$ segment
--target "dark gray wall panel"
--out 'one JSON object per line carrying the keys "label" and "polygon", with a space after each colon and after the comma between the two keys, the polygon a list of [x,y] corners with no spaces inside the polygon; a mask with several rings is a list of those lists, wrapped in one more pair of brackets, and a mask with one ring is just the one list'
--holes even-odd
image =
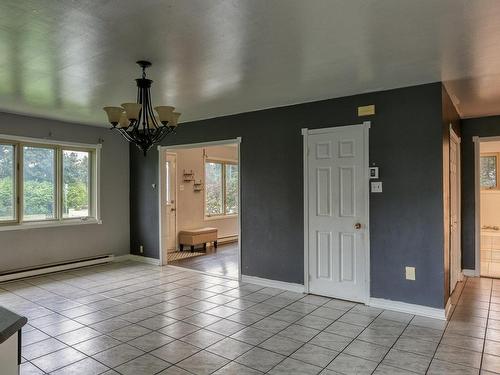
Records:
{"label": "dark gray wall panel", "polygon": [[462,138],[461,148],[462,180],[462,194],[461,198],[462,208],[462,263],[464,269],[475,269],[475,193],[474,176],[475,172],[474,163],[474,152],[473,137],[477,136],[481,137],[500,136],[500,116],[493,116],[480,118],[462,120],[461,132]]}
{"label": "dark gray wall panel", "polygon": [[[415,87],[372,93],[247,113],[182,124],[175,136],[165,140],[170,144],[182,144],[242,137],[241,154],[242,198],[241,206],[242,222],[242,274],[303,284],[303,173],[301,128],[316,128],[357,124],[371,119],[370,142],[370,162],[380,167],[380,175],[384,185],[383,194],[371,194],[370,208],[371,242],[371,296],[443,308],[443,213],[441,83],[434,83]],[[145,244],[145,256],[158,257],[158,212],[157,192],[152,190],[151,184],[157,183],[157,150],[152,150],[146,158],[132,145],[131,152],[131,248],[135,254],[140,244]],[[375,103],[377,114],[368,118],[357,118],[357,106]],[[405,281],[404,265],[416,266],[416,281]]]}

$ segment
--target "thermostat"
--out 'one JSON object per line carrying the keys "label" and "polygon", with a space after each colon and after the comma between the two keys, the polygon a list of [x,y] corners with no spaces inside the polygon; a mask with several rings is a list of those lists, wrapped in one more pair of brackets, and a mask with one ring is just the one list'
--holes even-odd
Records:
{"label": "thermostat", "polygon": [[369,169],[370,175],[370,179],[378,179],[379,177],[379,167],[370,167]]}

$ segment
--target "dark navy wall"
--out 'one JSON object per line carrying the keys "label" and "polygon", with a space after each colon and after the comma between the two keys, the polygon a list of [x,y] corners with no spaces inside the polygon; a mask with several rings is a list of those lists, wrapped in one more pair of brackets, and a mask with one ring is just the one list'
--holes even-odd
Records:
{"label": "dark navy wall", "polygon": [[461,200],[462,206],[462,263],[464,269],[475,269],[475,191],[474,176],[475,172],[474,163],[474,152],[473,137],[477,136],[481,137],[500,136],[500,116],[487,117],[462,120],[461,133],[462,137],[461,150],[461,156],[462,172],[461,176],[462,182]]}
{"label": "dark navy wall", "polygon": [[[242,234],[242,274],[295,283],[303,283],[303,164],[301,128],[316,128],[357,124],[367,120],[373,121],[370,131],[370,164],[379,166],[385,192],[370,196],[371,296],[443,308],[443,242],[442,87],[440,83],[431,84],[258,111],[182,124],[175,136],[167,139],[165,144],[182,144],[242,137],[241,156],[242,199],[241,204]],[[145,256],[158,257],[158,209],[157,192],[151,186],[158,183],[157,149],[152,150],[146,158],[132,145],[131,153],[131,250],[136,254],[140,244],[144,244]],[[368,118],[357,118],[357,106],[375,104],[377,114]],[[416,267],[416,281],[406,281],[404,268],[407,265]]]}

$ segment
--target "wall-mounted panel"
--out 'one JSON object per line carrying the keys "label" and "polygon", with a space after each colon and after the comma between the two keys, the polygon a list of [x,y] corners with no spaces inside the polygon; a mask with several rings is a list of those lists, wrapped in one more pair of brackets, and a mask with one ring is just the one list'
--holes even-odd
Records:
{"label": "wall-mounted panel", "polygon": [[340,180],[339,178],[340,186],[339,192],[340,196],[339,198],[340,204],[340,217],[351,217],[355,216],[355,166],[352,167],[343,167],[339,168]]}
{"label": "wall-mounted panel", "polygon": [[317,265],[316,263],[317,277],[319,279],[332,279],[332,232],[327,232],[317,231],[317,244],[316,250],[317,252],[316,257]]}
{"label": "wall-mounted panel", "polygon": [[339,264],[340,268],[339,276],[340,274],[340,281],[345,282],[354,282],[355,280],[356,247],[355,242],[355,234],[351,233],[340,233],[340,260]]}
{"label": "wall-mounted panel", "polygon": [[331,202],[332,198],[331,172],[331,168],[327,167],[322,168],[316,168],[316,177],[317,203],[316,201],[317,215],[320,216],[332,216],[332,206]]}

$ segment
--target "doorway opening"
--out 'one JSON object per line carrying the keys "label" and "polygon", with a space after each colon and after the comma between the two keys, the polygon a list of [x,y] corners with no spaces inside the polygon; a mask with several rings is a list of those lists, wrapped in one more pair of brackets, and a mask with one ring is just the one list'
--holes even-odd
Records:
{"label": "doorway opening", "polygon": [[479,142],[476,146],[476,179],[476,192],[478,192],[479,203],[476,207],[476,220],[479,220],[479,250],[476,255],[476,271],[479,264],[479,275],[487,277],[500,278],[500,175],[498,174],[500,169],[500,138],[479,138]]}
{"label": "doorway opening", "polygon": [[240,139],[184,145],[159,147],[159,154],[160,197],[160,264],[181,267],[213,275],[239,279],[241,274],[240,258]]}

